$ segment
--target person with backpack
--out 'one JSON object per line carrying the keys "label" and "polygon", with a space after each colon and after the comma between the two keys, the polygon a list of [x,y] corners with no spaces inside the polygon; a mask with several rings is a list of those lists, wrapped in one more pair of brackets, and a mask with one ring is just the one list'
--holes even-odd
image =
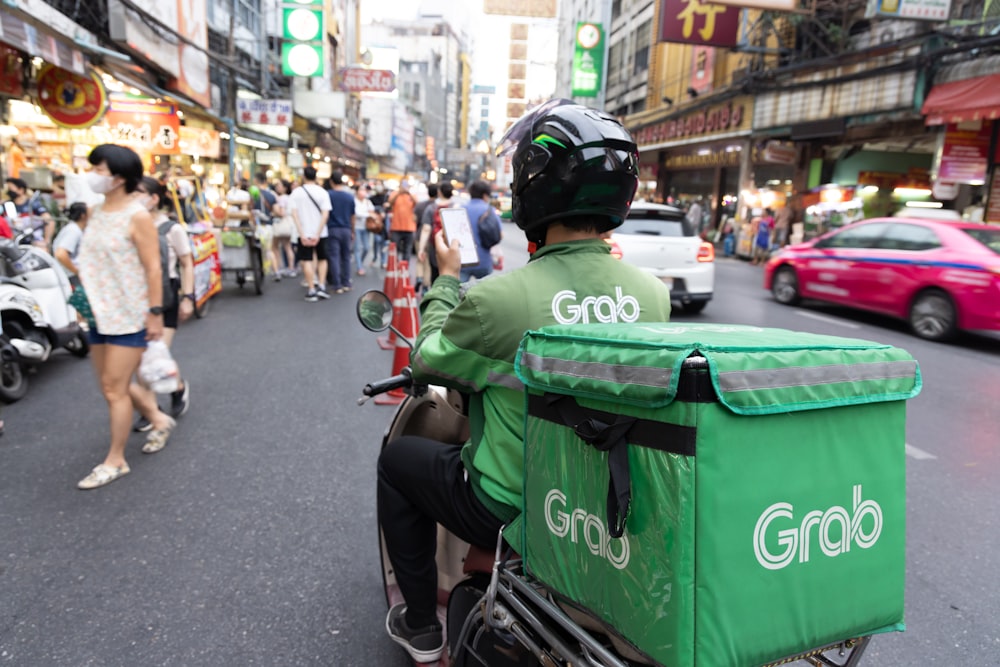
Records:
{"label": "person with backpack", "polygon": [[[152,214],[159,235],[163,281],[163,314],[164,328],[162,340],[170,347],[175,336],[179,322],[185,321],[193,315],[195,302],[193,257],[191,245],[187,234],[183,227],[166,212],[172,204],[164,186],[155,178],[144,176],[139,183],[137,200]],[[175,419],[184,415],[189,408],[190,398],[189,383],[181,373],[177,390],[171,393],[171,401],[168,414]],[[157,400],[152,391],[133,382],[130,386],[130,392],[137,403],[142,400]],[[140,415],[133,428],[141,432],[149,431],[153,426],[146,418]]]}
{"label": "person with backpack", "polygon": [[426,261],[429,267],[429,280],[425,280],[421,286],[424,291],[430,287],[439,275],[433,239],[433,234],[441,228],[440,208],[452,207],[453,187],[450,182],[443,182],[437,188],[437,198],[430,204],[423,209],[416,246],[417,256],[420,262]]}
{"label": "person with backpack", "polygon": [[493,260],[489,250],[500,242],[502,235],[501,223],[495,209],[490,203],[491,191],[489,184],[481,180],[476,180],[469,187],[470,200],[465,206],[470,222],[474,238],[476,242],[479,261],[475,266],[462,267],[460,274],[460,280],[464,283],[474,277],[480,279],[484,278],[493,272]]}

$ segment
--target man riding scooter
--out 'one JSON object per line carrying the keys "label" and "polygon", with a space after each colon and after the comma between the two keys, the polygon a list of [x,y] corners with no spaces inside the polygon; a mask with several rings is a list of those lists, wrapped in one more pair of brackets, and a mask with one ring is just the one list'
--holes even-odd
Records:
{"label": "man riding scooter", "polygon": [[600,322],[665,322],[670,316],[670,293],[663,283],[646,273],[614,259],[600,234],[623,224],[638,184],[638,150],[627,130],[610,115],[563,100],[553,100],[532,111],[512,126],[501,142],[500,155],[513,153],[513,219],[535,249],[526,267],[476,284],[462,296],[459,279],[461,263],[457,240],[448,245],[439,232],[434,239],[441,274],[421,302],[422,327],[410,360],[415,380],[468,392],[471,439],[461,447],[413,436],[401,437],[385,446],[378,465],[378,511],[386,548],[405,602],[389,610],[386,631],[418,662],[436,662],[444,650],[443,632],[437,618],[436,522],[473,545],[493,550],[500,528],[522,511],[524,402],[521,383],[514,374],[515,354],[525,331],[553,324]]}

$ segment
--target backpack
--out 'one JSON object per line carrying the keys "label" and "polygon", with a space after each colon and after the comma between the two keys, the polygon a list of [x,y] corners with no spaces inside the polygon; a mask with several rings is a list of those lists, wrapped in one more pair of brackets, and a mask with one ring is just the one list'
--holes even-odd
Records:
{"label": "backpack", "polygon": [[162,307],[166,310],[173,308],[176,302],[177,296],[177,291],[173,288],[170,277],[169,266],[169,242],[166,235],[177,222],[169,218],[157,227],[160,250],[161,268],[162,290]]}
{"label": "backpack", "polygon": [[492,207],[488,205],[487,209],[480,217],[477,223],[480,242],[483,247],[488,250],[500,242],[502,235],[502,229],[498,218]]}

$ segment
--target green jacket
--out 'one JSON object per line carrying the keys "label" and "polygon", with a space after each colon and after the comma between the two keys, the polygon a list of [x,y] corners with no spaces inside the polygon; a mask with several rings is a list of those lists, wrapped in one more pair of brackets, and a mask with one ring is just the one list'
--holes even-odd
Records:
{"label": "green jacket", "polygon": [[508,522],[521,512],[523,487],[523,432],[525,417],[523,386],[514,373],[514,359],[525,331],[559,323],[630,321],[664,322],[670,318],[670,293],[663,283],[648,273],[611,257],[609,245],[597,238],[547,246],[535,253],[524,268],[479,282],[461,296],[459,280],[446,276],[439,277],[421,301],[421,328],[410,360],[415,380],[450,387],[470,393],[470,440],[463,449],[462,458],[478,499],[499,518]]}

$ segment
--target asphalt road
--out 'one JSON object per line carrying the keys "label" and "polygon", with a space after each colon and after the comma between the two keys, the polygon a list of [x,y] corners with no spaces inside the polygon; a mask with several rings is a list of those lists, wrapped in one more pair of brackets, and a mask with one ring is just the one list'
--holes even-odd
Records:
{"label": "asphalt road", "polygon": [[[228,283],[206,319],[183,325],[174,348],[192,388],[193,405],[165,450],[152,456],[140,454],[140,435],[130,439],[131,474],[104,489],[82,492],[74,486],[106,453],[107,413],[88,362],[60,352],[33,377],[28,397],[3,409],[8,432],[0,441],[0,663],[15,665],[407,665],[401,651],[386,638],[374,515],[374,462],[391,408],[355,404],[364,383],[390,374],[392,359],[354,319],[354,299],[362,288],[381,287],[381,276],[359,278],[354,292],[315,304],[305,303],[297,281],[269,282],[262,298]],[[877,637],[863,664],[892,667],[918,665],[1000,665],[1000,493],[1000,337],[965,337],[955,345],[925,344],[892,321],[824,307],[787,308],[776,305],[760,287],[760,269],[738,261],[719,260],[716,298],[701,315],[678,320],[756,324],[877,340],[906,348],[921,362],[924,392],[910,403],[908,426],[908,540],[907,633]],[[508,224],[507,269],[525,263],[522,237]]]}

